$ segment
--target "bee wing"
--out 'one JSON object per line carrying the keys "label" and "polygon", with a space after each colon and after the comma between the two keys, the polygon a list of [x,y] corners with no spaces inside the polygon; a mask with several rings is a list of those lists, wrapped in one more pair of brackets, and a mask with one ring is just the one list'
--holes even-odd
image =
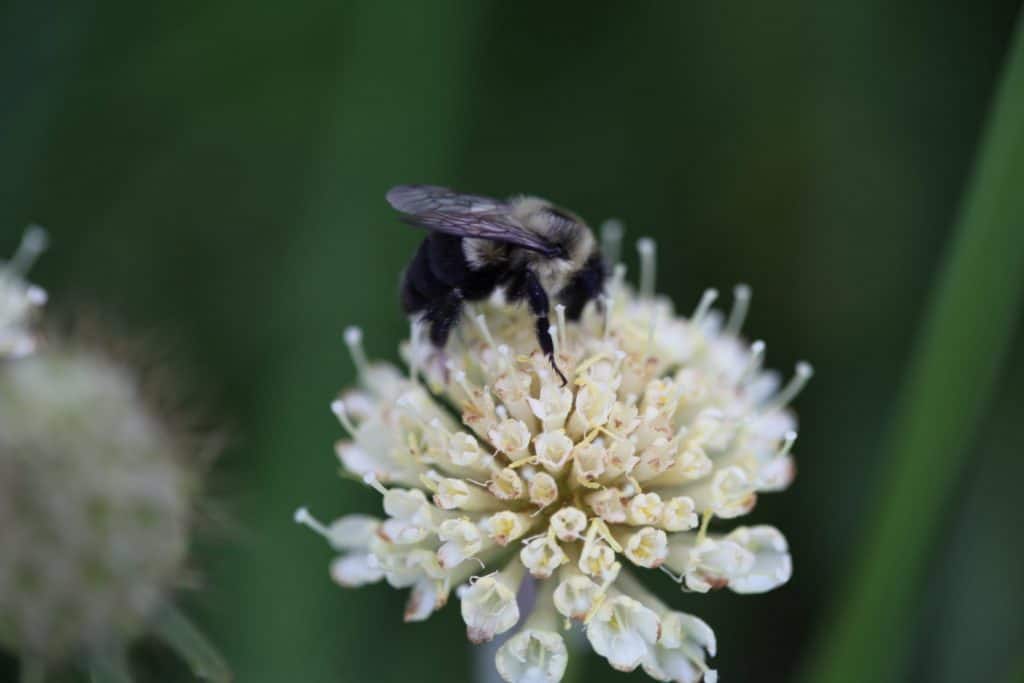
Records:
{"label": "bee wing", "polygon": [[482,239],[511,244],[549,256],[557,255],[559,250],[540,236],[517,225],[508,217],[509,207],[505,202],[482,196],[458,193],[443,187],[424,185],[399,185],[388,191],[386,198],[391,206],[405,215],[402,219],[413,225],[433,231],[464,237]]}

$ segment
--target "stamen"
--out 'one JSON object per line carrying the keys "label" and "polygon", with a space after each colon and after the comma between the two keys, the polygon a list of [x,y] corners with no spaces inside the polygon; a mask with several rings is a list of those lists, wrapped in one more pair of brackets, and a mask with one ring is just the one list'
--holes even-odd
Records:
{"label": "stamen", "polygon": [[641,261],[640,294],[642,298],[649,299],[653,297],[655,289],[656,265],[656,244],[653,239],[646,237],[638,240],[636,246]]}
{"label": "stamen", "polygon": [[561,345],[563,348],[567,348],[566,340],[567,338],[566,309],[565,304],[557,304],[555,307],[558,327],[561,338]]}
{"label": "stamen", "polygon": [[548,327],[548,333],[552,340],[553,350],[553,354],[556,359],[559,355],[561,346],[558,326],[553,324]]}
{"label": "stamen", "polygon": [[362,345],[362,331],[359,327],[351,326],[344,331],[344,339],[348,347],[359,376],[363,376],[368,368],[369,364]]}
{"label": "stamen", "polygon": [[455,373],[454,378],[455,382],[466,394],[471,403],[474,399],[474,392],[472,386],[469,384],[467,376],[465,372],[461,370]]}
{"label": "stamen", "polygon": [[330,407],[332,412],[339,420],[350,436],[355,437],[357,432],[355,425],[351,420],[348,414],[343,400],[339,398],[331,402]]}
{"label": "stamen", "polygon": [[646,355],[651,355],[653,345],[654,345],[655,334],[658,320],[658,311],[656,308],[651,311],[651,317],[649,321],[647,339]]}
{"label": "stamen", "polygon": [[482,314],[475,316],[474,320],[477,326],[488,345],[492,348],[497,346],[487,324],[486,317]]}
{"label": "stamen", "polygon": [[750,351],[750,356],[746,365],[739,378],[737,383],[740,385],[744,384],[750,377],[760,370],[763,361],[766,348],[766,343],[762,340],[757,340],[751,344]]}
{"label": "stamen", "polygon": [[725,334],[733,336],[737,335],[741,329],[746,317],[748,310],[752,292],[750,287],[745,284],[738,284],[734,289],[734,301],[725,330]]}
{"label": "stamen", "polygon": [[18,247],[8,263],[8,267],[14,272],[20,275],[26,274],[38,258],[46,249],[48,245],[48,236],[45,229],[37,225],[30,225],[25,231]]}
{"label": "stamen", "polygon": [[669,569],[666,565],[662,564],[658,569],[664,573],[672,579],[676,583],[681,585],[684,581],[684,576],[681,574],[676,574]]}
{"label": "stamen", "polygon": [[712,287],[704,291],[691,319],[692,324],[696,326],[700,324],[709,311],[711,306],[718,297],[718,291]]}
{"label": "stamen", "polygon": [[38,286],[30,285],[26,292],[26,297],[29,302],[30,303],[35,306],[42,306],[48,301],[48,295],[46,291]]}
{"label": "stamen", "polygon": [[584,360],[581,364],[576,367],[576,375],[582,375],[593,365],[600,361],[609,359],[609,356],[605,352],[601,352]]}
{"label": "stamen", "polygon": [[421,326],[416,318],[410,319],[410,352],[409,375],[410,380],[413,384],[417,383],[418,376],[418,372],[420,333]]}
{"label": "stamen", "polygon": [[784,443],[776,455],[776,457],[784,457],[789,454],[798,436],[796,431],[790,430],[784,436]]}
{"label": "stamen", "polygon": [[704,541],[706,538],[709,525],[714,515],[713,511],[709,510],[704,513],[700,529],[698,533],[697,542],[698,544]]}
{"label": "stamen", "polygon": [[602,253],[607,265],[613,266],[619,262],[620,258],[622,237],[624,233],[624,226],[622,222],[613,218],[607,220],[602,224],[600,229]]}
{"label": "stamen", "polygon": [[368,472],[363,477],[363,482],[378,492],[382,495],[386,495],[388,491],[372,472]]}
{"label": "stamen", "polygon": [[789,404],[798,395],[809,380],[813,375],[813,367],[807,362],[802,361],[796,364],[795,374],[786,385],[774,398],[767,402],[764,410],[781,408]]}
{"label": "stamen", "polygon": [[310,514],[307,508],[303,506],[297,509],[293,516],[294,521],[299,524],[306,526],[323,537],[329,539],[329,530],[318,520]]}

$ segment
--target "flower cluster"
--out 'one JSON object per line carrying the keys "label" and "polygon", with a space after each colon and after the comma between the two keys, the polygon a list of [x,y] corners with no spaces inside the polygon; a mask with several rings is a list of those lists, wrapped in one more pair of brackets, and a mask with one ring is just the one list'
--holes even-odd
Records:
{"label": "flower cluster", "polygon": [[85,666],[94,680],[131,680],[124,653],[133,639],[152,632],[160,637],[211,680],[230,680],[228,668],[198,630],[172,606],[173,592],[184,577],[199,474],[194,449],[213,445],[153,399],[152,366],[145,375],[123,360],[125,345],[83,325],[76,336],[39,339],[32,328],[46,298],[44,291],[23,281],[26,271],[45,246],[45,232],[30,227],[14,257],[0,265],[0,605],[0,645],[21,657],[21,680],[41,681],[73,660]]}
{"label": "flower cluster", "polygon": [[140,401],[137,379],[129,369],[96,352],[72,343],[56,348],[50,344],[29,356],[0,366],[0,548],[0,643],[35,661],[46,662],[139,635],[180,576],[186,556],[193,488],[192,474],[181,455],[176,437]]}
{"label": "flower cluster", "polygon": [[41,228],[33,227],[27,230],[17,251],[9,261],[0,262],[0,359],[25,356],[36,347],[36,340],[30,328],[34,317],[47,298],[45,290],[25,282],[24,277],[36,258],[46,247],[46,234]]}
{"label": "flower cluster", "polygon": [[[529,312],[496,299],[477,307],[442,360],[415,333],[402,349],[411,371],[406,377],[391,365],[367,362],[356,328],[345,335],[359,370],[362,387],[345,393],[331,405],[349,436],[335,448],[345,469],[382,494],[385,519],[351,514],[325,526],[301,508],[295,518],[320,532],[339,554],[329,571],[342,586],[360,586],[384,579],[395,588],[411,588],[405,620],[423,621],[457,592],[470,641],[482,643],[522,625],[498,650],[496,668],[506,681],[560,681],[569,655],[559,627],[580,621],[593,650],[622,672],[642,667],[654,680],[687,682],[718,679],[706,661],[717,649],[713,632],[700,618],[671,609],[632,576],[632,569],[659,569],[691,592],[727,588],[738,593],[762,593],[787,582],[793,569],[785,538],[771,526],[740,526],[721,533],[711,530],[711,519],[735,519],[752,511],[759,493],[785,489],[794,477],[795,417],[786,408],[812,373],[802,362],[788,384],[763,368],[764,342],[744,343],[739,334],[751,293],[741,285],[727,317],[713,308],[717,293],[707,290],[689,319],[677,314],[668,300],[653,295],[653,243],[641,241],[645,266],[640,293],[623,283],[621,266],[609,284],[604,307],[591,306],[579,323],[568,324],[557,306],[555,361],[570,380],[565,386],[537,347]],[[523,619],[524,591],[537,594],[531,613]]]}

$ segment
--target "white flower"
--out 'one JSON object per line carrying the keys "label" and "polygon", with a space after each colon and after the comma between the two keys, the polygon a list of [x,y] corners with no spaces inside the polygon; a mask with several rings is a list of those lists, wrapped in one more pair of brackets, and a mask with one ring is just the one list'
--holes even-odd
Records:
{"label": "white flower", "polygon": [[25,233],[17,251],[9,261],[0,261],[0,359],[20,357],[32,352],[37,344],[30,325],[37,312],[47,300],[46,291],[24,281],[24,277],[34,261],[46,247],[47,239],[45,231],[37,227],[30,227]]}
{"label": "white flower", "polygon": [[605,657],[613,667],[621,671],[632,671],[648,656],[659,639],[660,623],[657,615],[638,601],[623,595],[619,595],[608,600],[598,608],[588,625],[587,636],[596,653]]}
{"label": "white flower", "polygon": [[502,645],[496,656],[496,667],[503,679],[512,683],[553,683],[561,680],[568,662],[568,652],[562,636],[558,632],[527,629],[516,634]]}
{"label": "white flower", "polygon": [[506,632],[518,622],[520,614],[516,596],[518,585],[522,575],[522,567],[515,562],[497,575],[482,576],[461,591],[462,616],[467,626],[468,639],[475,644],[492,640],[496,635]]}
{"label": "white flower", "polygon": [[[146,631],[167,603],[185,568],[197,477],[188,461],[194,436],[173,428],[174,421],[146,404],[135,372],[103,351],[60,340],[14,362],[0,362],[0,615],[0,644],[44,664],[78,653],[86,656],[97,648],[120,647]],[[348,529],[344,536],[363,533]]]}
{"label": "white flower", "polygon": [[[299,519],[320,531],[339,554],[331,573],[339,583],[354,585],[380,580],[414,591],[405,617],[420,620],[442,605],[456,586],[470,639],[480,643],[514,628],[520,617],[517,595],[522,580],[541,584],[533,613],[497,653],[498,672],[508,681],[558,681],[567,657],[557,618],[582,622],[593,649],[622,671],[639,667],[658,680],[714,682],[716,675],[704,660],[715,653],[714,634],[700,618],[673,611],[639,587],[629,572],[657,567],[693,592],[726,587],[741,594],[772,589],[791,577],[791,561],[784,538],[772,527],[756,526],[709,534],[712,522],[750,514],[760,494],[785,488],[792,478],[795,419],[787,407],[809,377],[809,367],[801,363],[793,380],[781,388],[774,374],[763,370],[765,343],[746,344],[738,335],[749,299],[749,289],[738,287],[733,311],[726,317],[712,308],[717,293],[706,291],[692,316],[679,316],[667,300],[653,296],[651,244],[642,249],[646,285],[638,295],[617,276],[608,284],[604,313],[591,305],[578,322],[567,322],[560,306],[554,312],[555,361],[568,380],[564,385],[536,344],[534,319],[526,308],[509,306],[498,297],[475,306],[473,321],[459,327],[442,364],[418,333],[401,349],[412,370],[407,378],[389,365],[368,363],[355,330],[346,334],[363,385],[332,404],[349,437],[336,447],[344,467],[383,495],[386,519],[347,518],[324,529],[304,512]],[[461,425],[448,414],[449,406],[461,413]]]}
{"label": "white flower", "polygon": [[715,656],[716,644],[714,633],[708,625],[697,617],[680,612],[665,612],[660,615],[661,635],[657,644],[649,650],[643,662],[643,669],[652,678],[662,681],[673,681],[677,683],[715,683],[717,679],[717,672],[708,669],[705,660],[706,655]]}

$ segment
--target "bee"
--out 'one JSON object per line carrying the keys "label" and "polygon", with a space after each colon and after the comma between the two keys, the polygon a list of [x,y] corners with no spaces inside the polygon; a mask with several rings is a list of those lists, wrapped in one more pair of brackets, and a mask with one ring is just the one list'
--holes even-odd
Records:
{"label": "bee", "polygon": [[537,342],[564,384],[568,381],[555,362],[553,342],[549,330],[550,293],[564,306],[567,319],[577,321],[588,303],[603,294],[606,267],[593,233],[581,218],[542,199],[524,196],[504,201],[427,185],[402,185],[392,188],[385,197],[405,222],[429,231],[405,271],[401,287],[401,304],[407,315],[419,317],[429,329],[429,340],[436,349],[443,351],[453,328],[458,324],[465,303],[482,300],[501,288],[509,302],[525,302],[534,317]]}

